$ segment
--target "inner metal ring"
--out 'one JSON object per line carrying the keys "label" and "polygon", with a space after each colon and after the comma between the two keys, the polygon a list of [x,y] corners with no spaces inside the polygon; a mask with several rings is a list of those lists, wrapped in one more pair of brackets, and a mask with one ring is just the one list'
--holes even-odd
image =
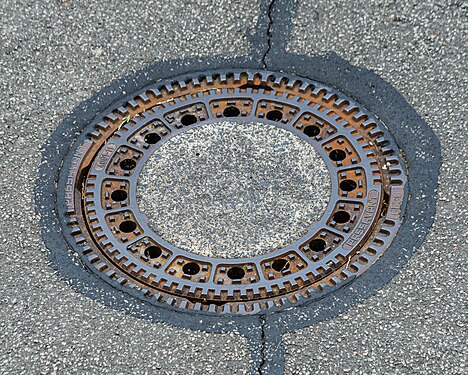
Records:
{"label": "inner metal ring", "polygon": [[[66,201],[67,211],[62,213],[75,240],[75,248],[98,275],[107,281],[138,292],[140,296],[156,303],[165,302],[174,307],[217,313],[250,314],[292,305],[306,299],[317,298],[348,282],[371,266],[389,246],[400,226],[406,198],[406,177],[398,149],[382,124],[363,107],[338,92],[313,81],[264,71],[259,72],[230,70],[226,72],[195,74],[193,78],[162,83],[148,87],[102,114],[86,140],[76,148],[70,168],[61,169],[67,180],[65,188],[57,197]],[[331,174],[331,199],[322,217],[309,226],[307,233],[290,245],[269,253],[247,258],[227,259],[203,256],[180,249],[165,241],[152,231],[136,203],[136,188],[139,175],[147,159],[168,140],[193,127],[225,121],[228,119],[241,123],[258,122],[277,126],[293,133],[312,145],[323,158]]]}

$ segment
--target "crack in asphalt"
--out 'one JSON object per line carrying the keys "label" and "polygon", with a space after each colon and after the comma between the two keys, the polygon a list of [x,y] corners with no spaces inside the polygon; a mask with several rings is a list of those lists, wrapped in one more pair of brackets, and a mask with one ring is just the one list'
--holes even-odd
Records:
{"label": "crack in asphalt", "polygon": [[261,336],[260,358],[260,360],[257,371],[259,375],[263,375],[263,368],[266,362],[265,355],[265,331],[266,317],[262,315],[261,317],[260,315]]}
{"label": "crack in asphalt", "polygon": [[[268,24],[266,30],[267,47],[261,59],[262,63],[263,69],[267,70],[267,62],[266,60],[272,48],[272,30],[273,20],[272,13],[276,0],[272,0],[269,4],[267,10]],[[257,371],[259,375],[263,375],[263,369],[266,363],[266,337],[265,333],[266,317],[261,314],[260,319],[261,334],[260,351],[260,360],[258,366]]]}
{"label": "crack in asphalt", "polygon": [[[267,63],[266,59],[272,48],[272,30],[273,20],[272,13],[274,5],[276,0],[272,0],[269,4],[267,9],[268,25],[266,31],[267,47],[262,57],[262,65],[265,70],[267,70]],[[260,318],[261,335],[260,356],[260,361],[258,366],[257,371],[259,375],[263,375],[263,368],[266,363],[266,355],[265,351],[266,347],[265,332],[266,317],[262,315]]]}
{"label": "crack in asphalt", "polygon": [[272,13],[276,0],[272,0],[268,6],[267,13],[268,20],[268,24],[266,33],[267,43],[267,48],[265,52],[262,57],[262,65],[265,70],[267,69],[267,63],[266,61],[267,57],[271,50],[272,46],[272,28],[273,22]]}

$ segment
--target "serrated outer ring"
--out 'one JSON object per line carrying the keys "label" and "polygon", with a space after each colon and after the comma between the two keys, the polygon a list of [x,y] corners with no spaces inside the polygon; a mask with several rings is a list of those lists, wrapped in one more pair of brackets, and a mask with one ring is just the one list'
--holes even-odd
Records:
{"label": "serrated outer ring", "polygon": [[[228,72],[194,74],[193,80],[165,82],[148,87],[131,100],[116,107],[112,112],[104,114],[84,143],[78,148],[80,155],[73,159],[80,161],[79,167],[74,163],[65,173],[71,176],[67,189],[59,194],[73,202],[84,202],[85,210],[93,213],[83,215],[79,205],[70,205],[67,214],[68,227],[78,244],[77,249],[100,276],[139,291],[151,300],[165,302],[176,307],[222,313],[254,313],[283,306],[288,306],[304,299],[310,300],[336,288],[362,273],[376,261],[388,246],[398,230],[405,199],[406,176],[397,148],[377,119],[356,103],[337,92],[316,82],[269,72],[232,70]],[[176,135],[183,131],[183,127],[178,129],[165,121],[164,113],[195,103],[204,103],[208,110],[210,100],[231,99],[254,96],[253,113],[257,111],[256,104],[264,99],[300,108],[287,124],[272,123],[293,132],[317,146],[328,143],[335,135],[320,141],[311,141],[299,130],[292,127],[306,110],[340,130],[339,134],[354,146],[361,159],[354,167],[362,167],[366,172],[367,191],[377,191],[380,209],[383,205],[385,192],[388,206],[385,216],[380,219],[374,216],[373,232],[367,235],[368,239],[357,248],[344,250],[341,244],[318,262],[312,262],[300,248],[319,228],[335,231],[325,224],[334,209],[330,203],[321,221],[311,226],[308,234],[291,245],[270,254],[248,259],[215,260],[193,254],[183,254],[196,261],[212,263],[212,269],[223,263],[236,264],[253,263],[257,265],[259,281],[249,284],[217,285],[213,283],[201,283],[170,276],[164,268],[157,270],[137,258],[128,259],[108,226],[98,219],[110,213],[95,201],[100,192],[102,180],[111,176],[97,172],[94,180],[92,167],[83,190],[79,185],[79,175],[84,165],[89,165],[105,144],[114,143],[117,149],[127,144],[149,157],[152,152],[128,144],[128,136],[156,116]],[[308,263],[303,270],[268,281],[261,272],[261,262],[292,250]],[[138,223],[143,225],[143,235],[132,240],[132,244],[148,234],[167,249],[172,246],[158,237],[147,227],[141,214],[133,208]],[[331,263],[338,264],[335,271],[321,275],[320,269]],[[363,199],[341,199],[367,207],[369,194]],[[336,172],[333,176],[332,195],[338,195]],[[324,149],[317,147],[328,166],[332,165]],[[258,116],[242,118],[244,122],[259,121]],[[210,117],[194,126],[219,120]],[[353,230],[348,235],[338,231],[346,243]],[[144,162],[141,162],[134,173],[136,177]],[[141,120],[135,120],[135,113],[142,113]],[[135,188],[129,198],[135,202]],[[177,256],[173,253],[167,265]],[[95,225],[101,230],[89,230]],[[80,190],[83,195],[73,194]],[[349,166],[340,170],[350,170]],[[354,255],[348,257],[342,253]]]}

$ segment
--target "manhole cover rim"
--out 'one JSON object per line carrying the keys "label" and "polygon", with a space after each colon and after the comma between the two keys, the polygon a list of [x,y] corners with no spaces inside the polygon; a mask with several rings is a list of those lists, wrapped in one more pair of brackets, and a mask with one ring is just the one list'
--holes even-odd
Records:
{"label": "manhole cover rim", "polygon": [[[250,71],[247,69],[229,69],[229,71],[223,72],[219,70],[215,72],[207,72],[199,73],[200,76],[208,76],[214,73],[223,75],[228,73],[237,74],[235,73],[242,74],[248,71],[250,75],[251,74],[262,74],[266,77],[277,76],[282,76],[280,77],[287,76],[282,73],[278,73],[263,71]],[[310,79],[306,79],[288,74],[287,78],[291,80],[296,80],[305,81],[309,83],[313,83],[318,89],[329,90],[335,93],[338,93],[341,99],[343,99],[350,103],[349,106],[358,106],[359,108],[363,108],[363,106],[356,103],[338,91],[331,89],[331,90],[326,86],[318,83]],[[148,87],[156,86],[161,87],[165,85],[165,81],[163,81],[156,84],[152,84],[144,88],[138,92],[130,95],[126,98],[122,99],[120,103],[122,104],[129,101],[128,100],[129,97],[135,97],[144,92],[148,90]],[[326,153],[321,149],[319,151],[323,151],[321,154],[330,170],[330,164],[333,164],[325,157]],[[390,146],[396,150],[399,150],[393,142],[392,138],[385,137],[387,141],[389,141]],[[62,168],[60,175],[60,178],[63,180],[67,178],[64,174],[66,175],[67,168]],[[303,132],[298,132],[299,133],[295,135],[299,135],[303,139],[311,143],[310,137],[305,136]],[[322,217],[324,217],[332,211],[332,207],[330,203]],[[337,189],[336,184],[332,183],[332,196],[336,195]],[[275,254],[279,254],[285,249],[281,249],[274,253],[270,253],[266,256],[271,258]],[[58,197],[59,203],[61,198],[64,198],[64,191],[59,191]],[[191,257],[196,258],[202,260],[206,259],[206,257],[194,255],[192,252]],[[230,262],[231,263],[235,261],[235,259],[227,258],[229,259],[222,259],[222,261]],[[291,132],[291,130],[286,123],[284,126],[279,126],[281,127]],[[401,212],[404,212],[404,207],[405,199],[403,199],[402,206],[400,206]],[[254,258],[248,258],[251,259],[259,259],[257,260],[265,259],[265,256],[259,256]],[[94,124],[90,124],[87,129],[93,128],[93,127],[99,119],[94,122]],[[67,219],[63,213],[63,211],[59,211],[63,219]],[[341,281],[339,285],[343,285],[343,282],[351,280],[349,278]],[[73,147],[74,151],[81,145],[75,144]],[[239,258],[238,261],[241,262],[245,262],[245,258]],[[239,289],[240,285],[236,285],[231,288],[234,289]],[[198,73],[194,73],[189,76],[197,77]],[[404,186],[405,196],[406,196],[407,185]],[[245,122],[250,122],[253,120],[246,118]],[[404,180],[406,177],[404,172],[401,176]],[[171,83],[178,79],[176,78],[170,80]],[[101,277],[104,275],[100,272],[97,272]],[[118,107],[113,105],[108,109]],[[67,230],[71,230],[69,226],[66,226]],[[297,296],[296,295],[297,299],[301,299],[301,296]],[[278,126],[277,122],[271,124]],[[77,250],[75,244],[72,244],[75,249]],[[301,242],[301,240],[296,241],[297,244]],[[331,289],[325,286],[325,290]],[[138,164],[142,167],[144,163]],[[395,234],[396,233],[392,233],[392,239]],[[204,124],[194,125],[197,126],[201,126]],[[138,173],[135,173],[134,176],[138,176]],[[84,253],[81,251],[77,251],[81,254]],[[107,110],[102,112],[103,113],[107,113]],[[226,120],[225,118],[218,121]],[[367,115],[371,113],[367,111]],[[288,246],[285,248],[289,248],[292,246]],[[288,304],[285,300],[285,305]],[[256,121],[259,119],[253,119]],[[321,296],[324,293],[320,293]],[[258,312],[257,310],[252,312]],[[302,236],[307,237],[308,235]],[[399,165],[402,166],[402,163]],[[242,120],[244,123],[244,119]]]}

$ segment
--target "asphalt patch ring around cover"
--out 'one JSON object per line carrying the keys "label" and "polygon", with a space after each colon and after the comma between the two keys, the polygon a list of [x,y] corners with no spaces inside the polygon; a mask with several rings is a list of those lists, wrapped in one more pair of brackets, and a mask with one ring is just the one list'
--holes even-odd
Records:
{"label": "asphalt patch ring around cover", "polygon": [[[44,215],[41,215],[41,220],[43,220],[45,219]],[[54,207],[55,204],[50,204],[49,207]],[[62,125],[61,127],[65,125],[66,127],[66,120]],[[45,157],[45,160],[50,160],[49,158]],[[58,270],[62,269],[61,267],[57,267]],[[89,125],[89,123],[87,124],[83,123],[82,125]],[[75,146],[76,145],[80,142],[75,142]],[[47,152],[47,148],[44,152],[46,153]],[[410,185],[411,183],[411,178],[410,180]],[[68,154],[71,155],[72,155],[72,153]],[[83,137],[83,135],[80,136]],[[41,186],[44,187],[44,186],[45,185]],[[118,95],[117,92],[116,94]],[[60,126],[59,129],[60,131]],[[41,181],[40,179],[39,182]],[[66,145],[65,147],[67,147]],[[64,251],[63,249],[62,251]],[[322,298],[321,296],[320,298]],[[42,188],[41,189],[42,191]],[[397,237],[398,239],[398,236]]]}
{"label": "asphalt patch ring around cover", "polygon": [[[132,296],[132,292],[124,293],[104,282],[85,270],[73,253],[65,251],[69,246],[64,234],[59,229],[61,225],[57,214],[56,197],[58,174],[64,159],[72,144],[76,145],[85,138],[85,133],[78,136],[97,114],[110,107],[124,95],[173,76],[187,76],[199,70],[236,68],[251,69],[262,69],[263,65],[250,59],[196,59],[156,64],[118,81],[102,90],[76,108],[58,127],[44,146],[41,165],[38,172],[39,177],[35,189],[35,199],[45,245],[49,249],[52,266],[75,290],[112,308],[124,311],[136,317],[169,324],[177,327],[195,329],[216,333],[238,332],[246,336],[251,344],[251,351],[255,357],[252,369],[265,362],[265,355],[258,353],[272,351],[270,361],[281,368],[282,349],[281,334],[305,327],[344,312],[372,295],[395,277],[422,243],[433,222],[435,211],[435,194],[437,186],[437,177],[441,162],[439,141],[430,128],[395,88],[371,71],[355,67],[334,54],[323,57],[301,56],[273,51],[268,60],[269,68],[278,71],[284,71],[323,83],[355,99],[382,120],[404,153],[408,170],[409,199],[399,233],[385,253],[368,271],[344,287],[311,303],[277,313],[257,316],[215,316],[205,317],[201,314],[192,314],[168,307],[157,308]],[[262,349],[258,348],[259,342],[263,342]],[[426,149],[423,156],[421,148]]]}
{"label": "asphalt patch ring around cover", "polygon": [[[114,285],[140,292],[140,297],[151,302],[165,302],[174,307],[211,313],[256,314],[264,310],[276,311],[320,298],[365,272],[386,250],[399,229],[406,194],[406,171],[398,149],[389,136],[383,136],[383,125],[362,107],[340,93],[313,81],[266,71],[248,70],[222,70],[214,73],[198,72],[189,79],[174,79],[146,87],[129,101],[119,102],[112,111],[103,113],[86,129],[89,137],[74,149],[71,163],[63,166],[59,180],[58,205],[67,208],[59,210],[65,231],[74,236],[75,242],[70,244],[97,275]],[[235,118],[240,123],[247,124],[256,121],[270,123],[296,134],[315,148],[327,164],[332,180],[332,198],[324,215],[297,241],[279,250],[254,257],[232,259],[198,256],[166,242],[149,227],[136,202],[136,184],[146,160],[170,139],[192,128]],[[159,257],[147,256],[151,248],[159,249]]]}

